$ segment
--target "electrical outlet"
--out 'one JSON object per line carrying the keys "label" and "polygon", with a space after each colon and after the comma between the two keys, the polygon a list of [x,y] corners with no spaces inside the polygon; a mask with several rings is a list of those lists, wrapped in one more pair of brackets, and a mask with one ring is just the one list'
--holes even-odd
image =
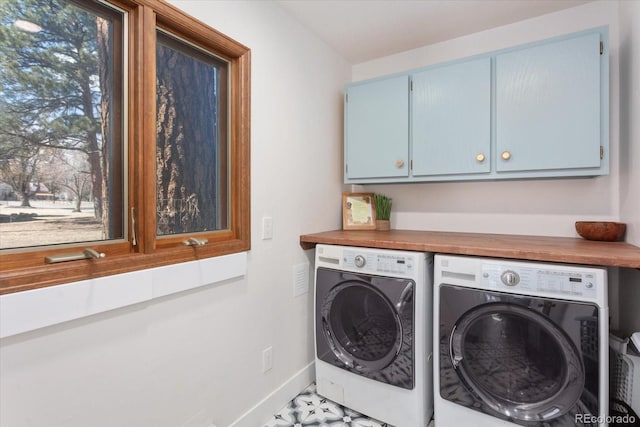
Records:
{"label": "electrical outlet", "polygon": [[271,346],[263,350],[262,355],[262,372],[265,373],[272,369],[273,365],[273,350]]}

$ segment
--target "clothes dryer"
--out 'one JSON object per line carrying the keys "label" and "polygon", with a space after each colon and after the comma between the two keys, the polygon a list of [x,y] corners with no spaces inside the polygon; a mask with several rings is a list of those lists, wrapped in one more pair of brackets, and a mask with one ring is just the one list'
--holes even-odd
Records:
{"label": "clothes dryer", "polygon": [[423,253],[327,245],[316,245],[315,304],[316,381],[318,394],[366,415],[397,427],[426,427],[433,411],[432,372],[432,255]]}
{"label": "clothes dryer", "polygon": [[608,402],[608,318],[606,270],[600,268],[467,257],[435,255],[434,347],[438,356],[434,358],[435,420],[437,427],[454,427],[465,425],[480,427],[501,427],[518,425],[548,427],[607,426]]}

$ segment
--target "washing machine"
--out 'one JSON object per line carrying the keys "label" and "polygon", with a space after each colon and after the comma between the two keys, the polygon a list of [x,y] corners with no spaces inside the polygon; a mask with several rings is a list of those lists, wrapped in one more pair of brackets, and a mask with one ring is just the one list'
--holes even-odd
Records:
{"label": "washing machine", "polygon": [[500,427],[517,425],[555,427],[576,426],[605,426],[608,412],[608,328],[607,271],[600,268],[470,257],[436,255],[434,263],[434,348],[437,355],[434,359],[435,427],[455,427],[465,425],[477,427]]}
{"label": "washing machine", "polygon": [[324,397],[368,416],[397,427],[426,427],[433,413],[432,356],[432,290],[433,258],[431,254],[329,245],[317,245],[315,261],[315,360],[317,393]]}

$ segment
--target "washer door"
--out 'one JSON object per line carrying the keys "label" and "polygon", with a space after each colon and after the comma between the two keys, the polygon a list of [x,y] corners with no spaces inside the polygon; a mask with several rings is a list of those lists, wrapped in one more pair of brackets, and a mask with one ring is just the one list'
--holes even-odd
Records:
{"label": "washer door", "polygon": [[569,337],[553,322],[538,312],[520,305],[501,302],[485,303],[471,309],[461,316],[454,326],[450,336],[450,355],[453,366],[463,383],[491,409],[507,418],[519,421],[546,421],[562,416],[574,406],[582,394],[585,380],[585,372],[580,355]]}
{"label": "washer door", "polygon": [[333,353],[348,367],[363,373],[380,371],[394,360],[401,350],[403,333],[401,320],[393,305],[386,296],[366,282],[352,281],[346,281],[332,288],[327,295],[321,307],[322,330]]}

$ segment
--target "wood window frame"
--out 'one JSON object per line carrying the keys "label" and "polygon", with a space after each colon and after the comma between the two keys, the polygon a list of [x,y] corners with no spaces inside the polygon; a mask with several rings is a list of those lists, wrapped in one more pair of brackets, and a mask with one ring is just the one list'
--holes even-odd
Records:
{"label": "wood window frame", "polygon": [[[122,212],[128,229],[127,239],[68,244],[60,246],[17,249],[0,251],[0,294],[4,294],[207,258],[246,251],[251,249],[250,206],[250,74],[251,60],[250,49],[162,0],[107,0],[127,14],[128,83],[127,88],[127,170],[125,190],[128,212]],[[219,231],[158,238],[156,234],[155,166],[156,134],[156,82],[155,73],[156,29],[162,29],[229,62],[230,66],[229,87],[228,169],[229,191],[227,199],[229,206],[228,228]],[[107,255],[102,259],[89,259],[45,265],[44,257],[80,251],[88,246]],[[185,246],[182,242],[190,237],[207,238],[209,243],[201,247]]]}

